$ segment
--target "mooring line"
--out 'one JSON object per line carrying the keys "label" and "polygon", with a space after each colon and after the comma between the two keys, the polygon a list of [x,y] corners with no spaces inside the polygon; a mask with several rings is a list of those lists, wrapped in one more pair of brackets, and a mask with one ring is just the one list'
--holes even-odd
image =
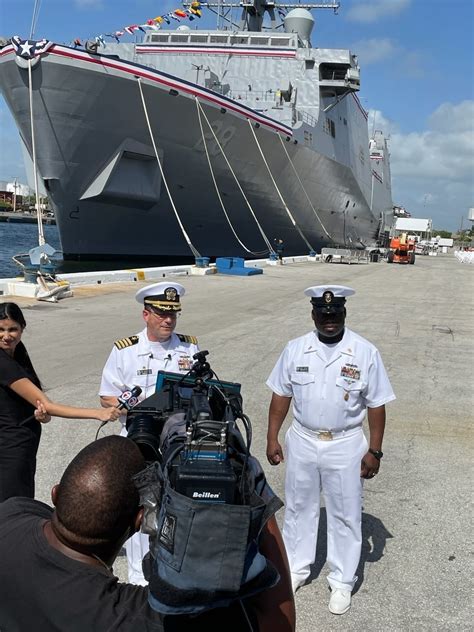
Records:
{"label": "mooring line", "polygon": [[162,165],[160,161],[154,137],[150,122],[141,84],[141,78],[137,77],[138,84],[146,120],[151,140],[159,167],[162,179],[175,215],[183,235],[194,256],[199,258],[202,256],[192,243],[185,229],[175,205],[166,179]]}
{"label": "mooring line", "polygon": [[[249,253],[255,255],[262,255],[273,251],[271,244],[258,220],[254,211],[229,161],[219,140],[212,127],[202,106],[197,97],[195,97],[203,141],[212,177],[223,211],[232,230],[239,244]],[[264,241],[266,243],[268,250],[262,251],[251,251],[244,245],[237,235],[228,216],[215,179],[206,143],[201,120],[201,112],[204,117],[219,149],[244,199],[251,214],[255,221]]]}
{"label": "mooring line", "polygon": [[248,119],[249,126],[254,137],[256,143],[268,172],[279,197],[292,223],[309,249],[313,252],[315,251],[297,224],[282,195],[274,178],[259,142],[256,135],[252,122]]}
{"label": "mooring line", "polygon": [[332,241],[331,236],[325,227],[316,210],[314,207],[308,194],[291,159],[280,134],[279,133],[279,138],[283,148],[290,163],[300,184],[303,191],[311,207],[323,230],[328,237]]}

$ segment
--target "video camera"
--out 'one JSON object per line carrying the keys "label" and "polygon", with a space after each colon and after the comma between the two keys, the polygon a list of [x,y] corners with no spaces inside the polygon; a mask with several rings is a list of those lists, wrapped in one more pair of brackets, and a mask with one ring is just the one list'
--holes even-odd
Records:
{"label": "video camera", "polygon": [[[273,586],[279,579],[278,572],[259,550],[259,537],[267,521],[282,504],[268,488],[261,465],[250,453],[252,431],[250,421],[242,411],[241,384],[219,380],[206,359],[207,350],[193,355],[194,362],[189,372],[185,374],[159,371],[156,392],[128,412],[126,423],[129,437],[139,446],[148,464],[147,468],[134,477],[144,512],[142,531],[150,536],[150,550],[143,562],[144,575],[149,582],[149,605],[163,614],[196,614],[214,607],[223,607]],[[245,439],[236,424],[239,419],[243,424]]]}
{"label": "video camera", "polygon": [[[126,424],[128,435],[140,448],[147,462],[159,462],[161,467],[171,466],[170,479],[175,490],[190,498],[207,502],[228,503],[238,502],[238,479],[242,472],[237,473],[230,458],[235,448],[249,455],[251,436],[250,422],[242,410],[242,399],[240,395],[240,384],[218,380],[206,359],[209,351],[200,351],[193,356],[194,362],[189,372],[184,374],[160,371],[157,379],[156,392],[128,412]],[[245,428],[246,442],[236,427],[236,419],[241,419]]]}

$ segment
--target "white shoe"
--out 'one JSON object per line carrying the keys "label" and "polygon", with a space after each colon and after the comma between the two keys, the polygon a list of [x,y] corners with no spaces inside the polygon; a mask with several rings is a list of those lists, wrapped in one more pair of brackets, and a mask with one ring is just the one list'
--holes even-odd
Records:
{"label": "white shoe", "polygon": [[301,588],[305,583],[305,578],[303,578],[297,575],[291,574],[291,577],[292,589],[294,595],[300,587]]}
{"label": "white shoe", "polygon": [[350,609],[351,605],[351,592],[339,589],[332,589],[329,604],[329,610],[332,614],[341,615],[345,613]]}

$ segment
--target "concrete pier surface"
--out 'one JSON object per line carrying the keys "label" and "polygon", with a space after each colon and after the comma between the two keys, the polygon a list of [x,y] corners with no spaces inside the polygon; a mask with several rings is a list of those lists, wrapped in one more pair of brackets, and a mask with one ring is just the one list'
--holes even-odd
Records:
{"label": "concrete pier surface", "polygon": [[[325,559],[325,511],[321,517],[318,552],[310,582],[296,594],[298,632],[333,631],[414,631],[469,630],[472,624],[471,553],[468,540],[472,529],[472,407],[474,327],[473,310],[474,280],[472,267],[463,266],[453,256],[441,257],[418,257],[414,266],[388,265],[384,262],[361,265],[301,263],[266,268],[263,275],[248,277],[168,277],[182,283],[187,290],[176,332],[197,335],[201,349],[210,350],[209,361],[221,379],[242,382],[244,409],[253,422],[253,454],[260,458],[273,487],[284,500],[284,465],[270,467],[265,456],[267,410],[271,395],[264,382],[287,341],[312,329],[309,300],[302,292],[308,286],[326,283],[349,285],[358,292],[347,301],[347,325],[373,342],[380,350],[398,399],[387,406],[387,427],[379,476],[365,484],[362,557],[351,611],[340,617],[329,614]],[[101,370],[115,340],[142,330],[141,310],[133,295],[145,283],[129,283],[76,288],[74,297],[54,304],[15,299],[24,309],[27,327],[23,338],[48,395],[53,400],[74,405],[97,405]],[[99,422],[54,419],[43,428],[37,468],[37,497],[48,503],[50,490],[72,457],[95,436]],[[114,569],[125,580],[126,566],[122,556]],[[119,432],[118,425],[109,424],[105,432]]]}

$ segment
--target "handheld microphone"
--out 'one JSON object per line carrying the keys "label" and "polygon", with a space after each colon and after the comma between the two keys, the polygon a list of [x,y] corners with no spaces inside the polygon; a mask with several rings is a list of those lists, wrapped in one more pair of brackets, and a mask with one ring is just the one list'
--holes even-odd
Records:
{"label": "handheld microphone", "polygon": [[131,390],[126,390],[121,393],[121,395],[117,397],[118,403],[117,408],[124,409],[128,411],[132,409],[138,402],[138,396],[142,393],[142,389],[138,386],[134,386]]}

